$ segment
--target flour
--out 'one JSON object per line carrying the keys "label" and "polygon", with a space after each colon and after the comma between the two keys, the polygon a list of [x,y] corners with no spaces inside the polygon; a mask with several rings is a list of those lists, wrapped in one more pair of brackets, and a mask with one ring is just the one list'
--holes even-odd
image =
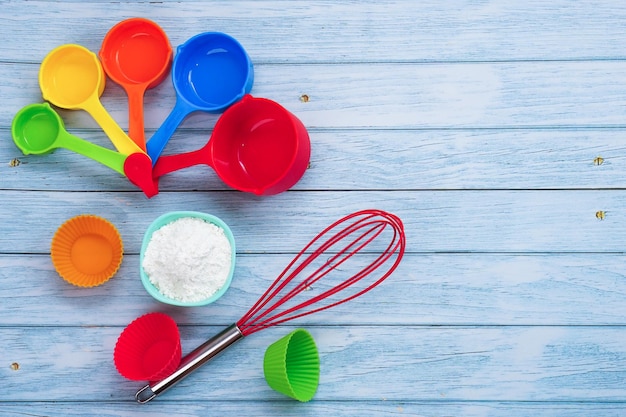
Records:
{"label": "flour", "polygon": [[196,302],[208,298],[218,291],[225,283],[228,277],[231,266],[232,248],[222,228],[198,218],[190,217],[182,217],[162,227],[153,233],[144,253],[142,265],[151,282],[163,295],[182,302]]}

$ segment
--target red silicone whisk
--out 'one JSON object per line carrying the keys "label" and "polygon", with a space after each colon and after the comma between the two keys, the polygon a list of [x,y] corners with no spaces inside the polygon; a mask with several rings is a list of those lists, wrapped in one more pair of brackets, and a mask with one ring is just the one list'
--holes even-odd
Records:
{"label": "red silicone whisk", "polygon": [[239,320],[185,356],[177,370],[169,376],[157,382],[151,382],[136,393],[135,398],[140,403],[148,402],[187,376],[236,341],[257,331],[338,305],[361,295],[381,283],[397,268],[404,254],[406,241],[402,222],[396,215],[380,210],[363,210],[343,217],[326,228],[301,250],[248,312]]}

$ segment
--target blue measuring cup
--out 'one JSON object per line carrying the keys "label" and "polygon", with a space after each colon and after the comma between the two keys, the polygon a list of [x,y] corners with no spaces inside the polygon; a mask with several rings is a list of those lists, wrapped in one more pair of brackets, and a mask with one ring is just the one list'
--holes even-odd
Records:
{"label": "blue measuring cup", "polygon": [[254,78],[253,65],[247,53],[238,41],[229,35],[219,32],[206,32],[194,36],[178,47],[172,63],[172,80],[176,95],[176,104],[167,118],[146,144],[147,152],[154,165],[176,129],[189,114],[196,111],[202,111],[210,113],[220,113],[240,99],[251,90]]}

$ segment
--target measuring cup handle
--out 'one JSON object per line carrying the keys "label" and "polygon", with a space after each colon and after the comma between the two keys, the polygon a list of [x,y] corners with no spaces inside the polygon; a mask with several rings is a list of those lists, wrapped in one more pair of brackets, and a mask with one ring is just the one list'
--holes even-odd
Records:
{"label": "measuring cup handle", "polygon": [[135,144],[115,121],[100,102],[97,96],[94,96],[85,107],[85,108],[92,116],[104,131],[118,151],[124,155],[128,155],[137,152],[144,152],[140,147]]}
{"label": "measuring cup handle", "polygon": [[58,146],[72,151],[96,161],[125,176],[124,167],[126,156],[122,154],[87,141],[71,134],[65,131],[62,131],[57,139],[57,144]]}
{"label": "measuring cup handle", "polygon": [[192,110],[179,99],[171,112],[159,128],[147,142],[146,145],[146,149],[148,154],[152,160],[153,165],[155,164],[170,138],[179,125]]}
{"label": "measuring cup handle", "polygon": [[128,97],[129,121],[129,129],[128,136],[144,151],[146,151],[146,142],[144,126],[144,105],[143,101],[146,88],[147,88],[145,84],[134,84],[126,86],[126,90]]}
{"label": "measuring cup handle", "polygon": [[155,179],[172,172],[196,165],[207,164],[207,165],[212,165],[207,157],[205,147],[197,150],[185,153],[162,156],[154,165],[152,174]]}

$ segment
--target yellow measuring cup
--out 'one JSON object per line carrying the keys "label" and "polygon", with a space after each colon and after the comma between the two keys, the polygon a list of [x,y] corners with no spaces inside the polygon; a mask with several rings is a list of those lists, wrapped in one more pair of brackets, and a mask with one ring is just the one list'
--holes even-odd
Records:
{"label": "yellow measuring cup", "polygon": [[87,111],[101,127],[119,152],[126,155],[138,152],[145,153],[119,126],[109,114],[100,101],[100,97],[104,90],[105,82],[105,76],[103,68],[95,53],[82,46],[74,44],[66,44],[58,47],[49,52],[42,62],[39,73],[39,83],[44,99],[59,107],[73,110],[78,109]]}

